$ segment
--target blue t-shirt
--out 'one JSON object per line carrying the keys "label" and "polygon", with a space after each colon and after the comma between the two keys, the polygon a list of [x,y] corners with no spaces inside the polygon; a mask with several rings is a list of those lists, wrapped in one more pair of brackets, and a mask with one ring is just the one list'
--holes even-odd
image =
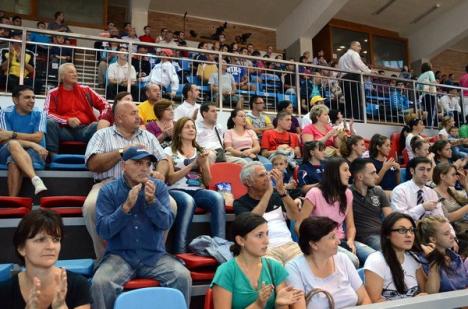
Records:
{"label": "blue t-shirt", "polygon": [[[392,190],[398,185],[396,181],[396,177],[397,171],[396,169],[389,169],[384,175],[379,185],[380,185],[383,190]],[[376,172],[379,173],[383,166],[383,162],[373,158],[371,158],[371,160],[374,165],[376,169]]]}
{"label": "blue t-shirt", "polygon": [[246,70],[247,71],[245,67],[237,66],[230,66],[226,69],[229,74],[230,72],[233,77],[237,85],[238,84],[239,84],[242,79],[246,74]]}
{"label": "blue t-shirt", "polygon": [[321,179],[324,171],[324,167],[323,164],[317,165],[313,165],[309,162],[304,162],[306,163],[301,164],[299,168],[298,175],[298,182],[299,186],[314,184],[318,183]]}
{"label": "blue t-shirt", "polygon": [[[38,132],[46,133],[47,117],[45,113],[42,109],[37,108],[33,108],[32,112],[27,115],[21,115],[17,113],[15,105],[10,105],[4,109],[0,110],[0,128],[4,130],[12,131],[20,133],[24,133],[31,134]],[[40,144],[45,147],[45,140],[43,136]]]}

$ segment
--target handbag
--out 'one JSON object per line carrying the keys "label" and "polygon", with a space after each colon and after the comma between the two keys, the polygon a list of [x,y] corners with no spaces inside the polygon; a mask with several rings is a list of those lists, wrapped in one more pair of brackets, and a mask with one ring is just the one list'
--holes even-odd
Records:
{"label": "handbag", "polygon": [[308,292],[305,296],[306,305],[308,305],[312,298],[316,295],[321,293],[325,295],[328,301],[329,307],[329,309],[334,309],[335,307],[335,305],[333,297],[328,291],[318,288],[313,288],[312,290]]}
{"label": "handbag", "polygon": [[223,143],[222,142],[218,131],[215,124],[215,126],[214,129],[218,139],[221,147],[216,149],[214,150],[216,153],[216,157],[215,162],[219,163],[220,162],[226,162],[226,155],[225,151],[222,147],[223,147]]}

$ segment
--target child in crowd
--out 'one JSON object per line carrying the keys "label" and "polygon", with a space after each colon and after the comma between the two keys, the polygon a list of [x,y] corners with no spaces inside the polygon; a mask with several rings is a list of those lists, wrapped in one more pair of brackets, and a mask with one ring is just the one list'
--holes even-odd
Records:
{"label": "child in crowd", "polygon": [[271,161],[273,165],[273,168],[279,170],[283,175],[283,183],[285,184],[285,188],[287,189],[289,194],[295,201],[298,206],[302,206],[302,202],[300,198],[302,192],[298,188],[297,182],[294,180],[293,173],[288,167],[288,162],[287,157],[281,154],[277,154],[272,157]]}
{"label": "child in crowd", "polygon": [[468,156],[468,147],[464,146],[468,143],[468,139],[466,138],[460,138],[459,135],[459,128],[455,126],[453,126],[448,130],[448,134],[447,138],[450,143],[451,142],[453,155],[457,158],[464,158]]}
{"label": "child in crowd", "polygon": [[299,168],[298,175],[298,179],[299,187],[301,188],[302,194],[306,194],[312,187],[317,186],[321,179],[324,171],[323,161],[325,157],[324,151],[325,147],[324,143],[317,141],[311,141],[305,143],[303,149],[303,159],[302,163]]}

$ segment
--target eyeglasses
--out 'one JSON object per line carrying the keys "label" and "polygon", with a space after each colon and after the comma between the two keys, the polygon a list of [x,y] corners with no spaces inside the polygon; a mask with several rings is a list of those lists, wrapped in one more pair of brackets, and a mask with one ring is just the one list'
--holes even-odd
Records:
{"label": "eyeglasses", "polygon": [[400,234],[404,235],[408,233],[409,231],[411,235],[412,234],[416,233],[415,232],[415,228],[411,227],[413,228],[403,228],[393,229],[390,231],[394,232],[398,232]]}

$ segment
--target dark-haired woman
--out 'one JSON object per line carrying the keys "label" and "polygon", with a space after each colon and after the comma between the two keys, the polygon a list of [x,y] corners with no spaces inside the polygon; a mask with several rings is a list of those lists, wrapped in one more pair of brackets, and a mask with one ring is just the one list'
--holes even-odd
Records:
{"label": "dark-haired woman", "polygon": [[90,298],[89,289],[86,279],[78,275],[55,266],[60,252],[63,235],[63,224],[60,216],[50,210],[34,210],[21,220],[15,232],[13,240],[17,255],[25,266],[25,270],[0,285],[0,308],[17,309],[42,308],[63,309],[67,308],[84,309],[90,309]]}
{"label": "dark-haired woman", "polygon": [[349,137],[345,136],[340,146],[340,152],[341,156],[347,160],[350,165],[356,158],[360,158],[364,153],[367,150],[365,145],[364,138],[358,135],[353,135]]}
{"label": "dark-haired woman", "polygon": [[410,161],[413,157],[414,159],[414,154],[411,147],[411,140],[412,140],[414,136],[420,136],[421,132],[425,129],[424,124],[422,120],[418,118],[417,118],[410,120],[403,128],[400,134],[399,147],[400,151],[403,151],[403,149],[406,149]]}
{"label": "dark-haired woman", "polygon": [[156,118],[157,119],[146,124],[146,129],[150,132],[156,137],[163,148],[164,148],[170,145],[172,141],[174,126],[174,117],[173,102],[169,100],[163,99],[155,103],[153,108]]}
{"label": "dark-haired woman", "polygon": [[[318,288],[326,291],[333,299],[336,309],[371,303],[362,281],[353,265],[347,257],[343,253],[337,252],[340,242],[337,232],[338,223],[326,217],[315,217],[305,219],[300,225],[299,234],[299,245],[304,255],[298,257],[286,264],[286,268],[289,274],[287,280],[288,284],[295,288],[304,291],[305,297],[291,307],[294,309],[317,308],[329,308],[329,300],[320,293],[315,296],[311,295],[312,290]],[[312,296],[307,304],[306,299],[308,295]]]}
{"label": "dark-haired woman", "polygon": [[468,287],[468,271],[464,266],[462,258],[458,254],[451,250],[456,242],[449,222],[446,218],[438,216],[430,216],[424,218],[417,223],[417,245],[420,249],[419,259],[422,264],[426,277],[426,292],[430,294],[465,289]]}
{"label": "dark-haired woman", "polygon": [[434,154],[434,159],[437,164],[442,163],[446,163],[453,164],[457,169],[460,173],[465,174],[463,170],[468,160],[467,158],[461,159],[454,161],[453,160],[452,146],[449,141],[445,140],[438,140],[430,147],[430,151]]}
{"label": "dark-haired woman", "polygon": [[409,251],[412,249],[414,243],[416,226],[414,220],[408,215],[398,212],[393,212],[385,218],[382,224],[381,237],[381,242],[382,252],[376,252],[370,255],[366,261],[364,266],[365,272],[365,286],[373,303],[410,297],[414,297],[424,291],[424,285],[425,281],[423,272],[420,264]]}
{"label": "dark-haired woman", "polygon": [[371,137],[369,148],[369,152],[370,158],[374,165],[376,169],[377,175],[376,185],[380,185],[383,190],[393,190],[400,182],[400,166],[393,157],[394,154],[390,154],[391,145],[389,138],[380,134],[376,134]]}
{"label": "dark-haired woman", "polygon": [[167,179],[169,184],[170,194],[177,203],[177,214],[175,222],[175,229],[174,250],[177,254],[185,252],[188,232],[196,207],[200,207],[210,211],[211,215],[210,226],[211,224],[211,234],[225,239],[225,210],[223,197],[217,192],[206,189],[211,179],[211,174],[208,157],[208,153],[199,146],[195,141],[196,135],[196,127],[193,120],[187,117],[183,117],[175,123],[174,130],[173,141],[171,146],[164,149],[165,153],[172,158],[172,164],[170,164]]}
{"label": "dark-haired woman", "polygon": [[214,309],[271,308],[285,308],[301,299],[303,294],[301,291],[286,286],[285,281],[288,274],[281,264],[275,260],[264,258],[268,247],[268,223],[262,216],[248,212],[237,216],[232,226],[232,233],[234,237],[234,243],[231,248],[234,258],[219,266],[212,282]]}
{"label": "dark-haired woman", "polygon": [[[356,231],[352,208],[353,196],[352,192],[348,188],[348,182],[351,175],[349,170],[349,166],[345,159],[337,157],[331,158],[326,162],[324,172],[318,186],[310,189],[306,195],[301,213],[301,220],[298,220],[297,225],[306,218],[311,216],[313,217],[320,216],[327,217],[338,223],[337,235],[341,242],[341,251],[347,254],[356,266],[359,267],[359,261],[364,262],[369,254],[373,253],[375,250],[362,243],[355,241]],[[344,222],[346,226],[346,234],[343,227]],[[357,261],[355,253],[359,259]]]}

